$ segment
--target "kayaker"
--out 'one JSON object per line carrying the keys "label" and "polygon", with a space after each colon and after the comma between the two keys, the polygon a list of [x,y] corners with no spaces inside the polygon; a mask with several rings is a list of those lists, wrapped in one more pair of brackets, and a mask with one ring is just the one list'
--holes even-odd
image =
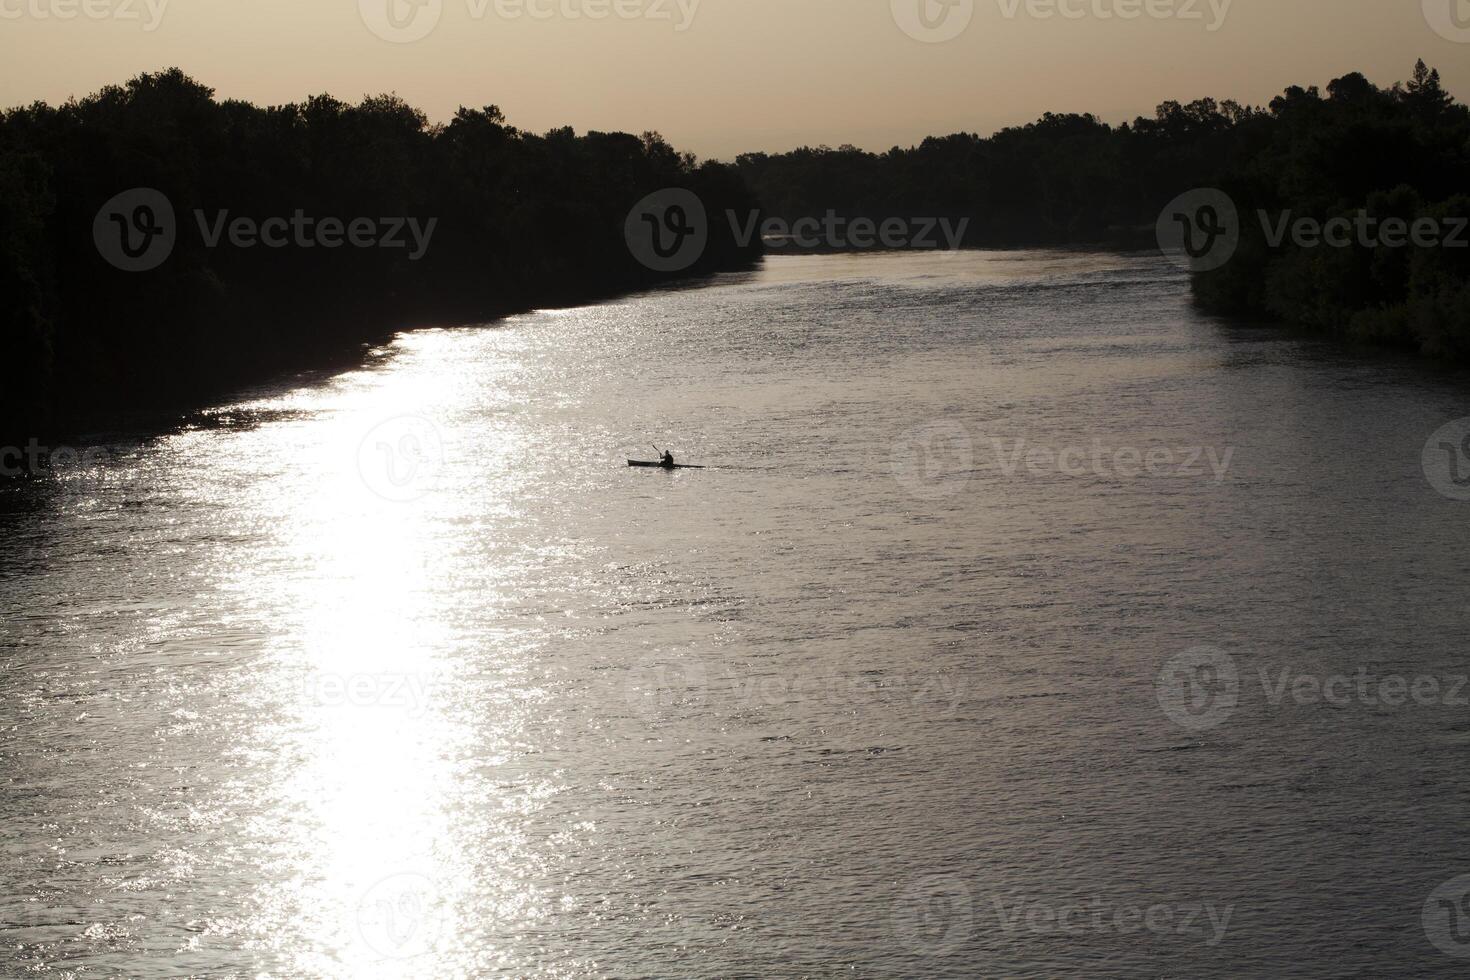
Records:
{"label": "kayaker", "polygon": [[666,468],[673,468],[675,464],[674,458],[671,452],[664,450],[662,453],[660,465]]}

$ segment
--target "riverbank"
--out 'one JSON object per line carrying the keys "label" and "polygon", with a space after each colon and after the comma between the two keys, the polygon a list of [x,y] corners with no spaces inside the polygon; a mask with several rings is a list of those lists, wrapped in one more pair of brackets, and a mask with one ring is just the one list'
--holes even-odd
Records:
{"label": "riverbank", "polygon": [[629,247],[624,226],[635,203],[666,188],[687,188],[713,209],[750,209],[754,202],[728,166],[697,163],[656,136],[556,130],[540,135],[514,129],[495,106],[460,111],[442,127],[393,96],[370,97],[353,106],[324,95],[270,108],[216,100],[212,90],[171,69],[56,107],[37,104],[0,115],[0,352],[9,382],[0,387],[0,446],[72,433],[117,413],[175,411],[287,372],[349,359],[400,330],[423,325],[482,322],[529,309],[575,305],[686,277],[746,266],[760,254],[759,243],[740,243],[717,225],[696,260],[672,270],[638,258]]}

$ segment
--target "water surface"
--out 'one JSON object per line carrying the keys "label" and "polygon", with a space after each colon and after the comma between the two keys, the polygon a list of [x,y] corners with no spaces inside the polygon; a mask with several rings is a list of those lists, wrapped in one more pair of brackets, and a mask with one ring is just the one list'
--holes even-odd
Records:
{"label": "water surface", "polygon": [[[976,253],[770,258],[760,272],[477,328],[410,332],[346,375],[263,391],[164,437],[110,439],[107,463],[0,493],[6,559],[0,573],[1,973],[169,977],[770,976],[1458,976],[1465,964],[1435,946],[1421,921],[1432,891],[1470,870],[1470,712],[1449,690],[1465,674],[1470,505],[1435,491],[1420,467],[1429,433],[1470,411],[1460,387],[1413,364],[1360,358],[1280,333],[1222,325],[1192,312],[1183,276],[1149,256]],[[1439,696],[1392,704],[1370,694],[1313,700],[1311,684],[1358,676],[1443,681]],[[711,469],[668,473],[627,468],[656,445]]]}

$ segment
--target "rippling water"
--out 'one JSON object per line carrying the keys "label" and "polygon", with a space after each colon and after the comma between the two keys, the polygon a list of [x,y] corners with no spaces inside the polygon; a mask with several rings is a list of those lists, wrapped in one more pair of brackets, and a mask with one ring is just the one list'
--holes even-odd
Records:
{"label": "rippling water", "polygon": [[[258,393],[160,438],[108,437],[106,461],[0,493],[0,659],[1,972],[89,976],[1301,976],[1461,975],[1470,952],[1469,689],[1469,505],[1422,463],[1430,433],[1470,411],[1462,385],[1413,365],[1358,358],[1278,333],[1223,326],[1192,313],[1183,277],[1150,257],[1040,252],[771,258],[760,272],[577,310],[537,312],[493,327],[408,333],[356,372]],[[710,470],[628,469],[656,444]]]}

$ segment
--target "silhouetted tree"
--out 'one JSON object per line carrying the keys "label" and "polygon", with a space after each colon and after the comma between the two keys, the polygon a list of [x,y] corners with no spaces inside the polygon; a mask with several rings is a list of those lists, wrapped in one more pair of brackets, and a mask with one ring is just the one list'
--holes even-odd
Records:
{"label": "silhouetted tree", "polygon": [[[1236,257],[1223,268],[1195,277],[1195,294],[1206,309],[1248,316],[1291,321],[1355,340],[1406,347],[1444,358],[1470,357],[1470,248],[1416,247],[1383,241],[1383,221],[1396,218],[1408,227],[1426,218],[1447,235],[1470,216],[1470,113],[1442,90],[1439,76],[1420,60],[1409,83],[1381,91],[1357,72],[1331,82],[1325,102],[1311,90],[1291,89],[1271,104],[1267,143],[1249,157],[1223,170],[1218,181],[1230,191],[1242,214],[1243,239]],[[1370,234],[1349,247],[1299,246],[1290,236],[1274,246],[1267,241],[1260,214],[1277,224],[1288,211],[1292,220],[1367,219]]]}
{"label": "silhouetted tree", "polygon": [[1113,128],[1088,115],[1047,114],[1031,125],[1004,129],[987,138],[964,133],[926,139],[919,146],[872,154],[853,149],[804,148],[781,155],[747,154],[736,163],[769,214],[789,220],[832,210],[847,216],[963,216],[972,219],[965,244],[1004,246],[1035,244],[1151,244],[1159,209],[1178,194],[1191,188],[1226,186],[1240,207],[1244,235],[1237,257],[1225,268],[1195,280],[1195,294],[1210,311],[1301,322],[1327,331],[1456,357],[1470,352],[1464,260],[1470,249],[1352,248],[1298,250],[1289,242],[1269,248],[1257,213],[1323,220],[1355,216],[1363,208],[1376,218],[1448,218],[1470,182],[1470,127],[1466,111],[1443,90],[1439,75],[1420,60],[1409,83],[1381,91],[1359,72],[1331,81],[1325,100],[1317,87],[1290,87],[1263,109],[1209,99],[1163,102],[1153,116]]}
{"label": "silhouetted tree", "polygon": [[[423,114],[394,95],[369,96],[354,106],[324,94],[272,108],[215,99],[213,91],[172,68],[54,107],[40,103],[0,113],[0,355],[5,366],[0,401],[0,444],[123,410],[187,404],[278,371],[333,359],[413,324],[481,321],[531,306],[574,303],[668,278],[637,263],[625,245],[622,226],[633,203],[659,189],[685,186],[704,197],[711,210],[751,207],[750,196],[730,169],[676,152],[657,135],[577,134],[565,127],[540,136],[511,128],[498,108],[460,109],[447,125],[431,126]],[[196,212],[260,221],[273,217],[438,219],[431,248],[416,262],[404,248],[209,247],[197,228]],[[165,193],[177,214],[178,242],[165,264],[145,273],[123,272],[104,261],[92,239],[93,220],[104,201],[137,186]],[[703,257],[686,275],[749,263],[759,248],[740,248],[718,222]]]}

